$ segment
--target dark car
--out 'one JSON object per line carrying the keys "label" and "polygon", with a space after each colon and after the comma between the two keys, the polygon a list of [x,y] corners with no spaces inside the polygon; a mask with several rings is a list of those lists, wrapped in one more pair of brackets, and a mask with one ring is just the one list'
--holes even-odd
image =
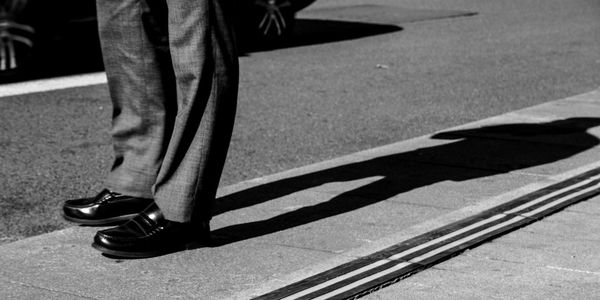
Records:
{"label": "dark car", "polygon": [[[43,61],[50,61],[60,53],[52,53],[59,48],[61,53],[67,48],[71,57],[79,55],[90,55],[89,51],[99,51],[95,14],[95,0],[2,0],[0,7],[0,79],[12,78],[37,68],[45,66],[38,58],[43,57]],[[241,43],[255,47],[259,44],[275,43],[286,37],[290,33],[294,23],[296,13],[316,0],[235,0],[236,33]],[[89,48],[79,49],[85,45]]]}

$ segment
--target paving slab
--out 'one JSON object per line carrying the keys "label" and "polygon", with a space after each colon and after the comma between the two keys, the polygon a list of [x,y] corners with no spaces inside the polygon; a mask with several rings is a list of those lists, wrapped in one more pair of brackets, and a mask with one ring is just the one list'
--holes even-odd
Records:
{"label": "paving slab", "polygon": [[[376,299],[501,299],[595,299],[600,293],[597,275],[591,275],[573,272],[566,273],[561,269],[539,268],[533,268],[505,261],[477,260],[470,260],[466,272],[461,272],[436,268],[426,274],[418,274],[419,278],[410,277],[401,282],[362,298],[367,300]],[[465,258],[461,256],[455,258],[456,264],[464,263]]]}
{"label": "paving slab", "polygon": [[[577,204],[573,206],[569,207],[560,213],[539,221],[521,229],[518,233],[530,233],[543,235],[565,239],[580,239],[586,241],[591,241],[600,242],[600,231],[597,230],[600,228],[600,219],[597,214],[589,213],[584,210],[593,207],[597,210],[600,206],[597,198]],[[504,242],[510,242],[511,235],[502,240]],[[585,222],[578,220],[583,218]]]}
{"label": "paving slab", "polygon": [[297,213],[284,213],[273,218],[253,223],[246,223],[228,226],[214,230],[214,235],[225,235],[229,238],[224,239],[223,243],[237,242],[249,239],[255,239],[266,244],[273,244],[324,251],[331,253],[343,253],[350,249],[356,248],[394,233],[398,231],[429,219],[451,212],[448,210],[385,202],[373,204],[368,211],[356,210],[339,216],[325,217],[317,221],[307,223],[307,218],[318,218],[323,215],[317,211],[322,209],[318,207],[306,209],[307,214],[298,218]]}
{"label": "paving slab", "polygon": [[591,216],[584,216],[576,211],[582,206],[600,207],[600,196],[576,205],[566,211],[558,213],[474,249],[468,251],[457,257],[415,275],[369,296],[364,299],[396,299],[400,297],[408,299],[572,299],[592,299],[600,296],[600,254],[597,249],[600,245],[600,235],[597,230],[600,221]]}
{"label": "paving slab", "polygon": [[588,215],[593,217],[596,216],[600,216],[600,207],[590,202],[584,202],[577,205],[578,206],[569,207],[564,210],[569,211],[571,211],[576,212],[583,215]]}
{"label": "paving slab", "polygon": [[116,260],[102,256],[90,247],[91,239],[96,229],[83,227],[74,227],[42,236],[28,239],[3,246],[1,250],[0,291],[7,281],[22,283],[41,290],[46,290],[94,298],[111,299],[150,298],[180,298],[226,299],[230,293],[244,289],[273,277],[280,276],[304,264],[330,258],[334,254],[311,250],[273,245],[263,246],[259,241],[248,241],[243,245],[237,244],[213,248],[201,248],[144,260]]}

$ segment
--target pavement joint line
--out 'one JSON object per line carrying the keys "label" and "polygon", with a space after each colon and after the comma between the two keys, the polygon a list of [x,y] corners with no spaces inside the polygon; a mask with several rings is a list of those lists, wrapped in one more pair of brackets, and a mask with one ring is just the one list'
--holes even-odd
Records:
{"label": "pavement joint line", "polygon": [[427,204],[416,203],[406,202],[397,201],[389,200],[383,200],[396,205],[404,205],[418,207],[429,208],[433,208],[441,210],[452,210],[452,208],[433,205]]}
{"label": "pavement joint line", "polygon": [[489,240],[530,224],[565,207],[600,194],[600,166],[596,168],[527,194],[467,218],[431,231],[383,250],[322,272],[266,294],[253,298],[257,300],[284,299],[352,299],[369,291],[376,290],[429,267]]}
{"label": "pavement joint line", "polygon": [[4,276],[0,280],[16,285],[40,290],[47,291],[55,293],[67,295],[74,296],[81,298],[94,300],[98,300],[98,298],[96,298],[70,292],[53,289],[45,287],[38,286],[21,282],[8,279]]}
{"label": "pavement joint line", "polygon": [[279,243],[275,243],[271,245],[274,245],[289,248],[299,249],[323,253],[332,254],[337,255],[335,254],[340,254],[339,252],[321,249],[306,247],[302,247],[295,245],[285,244]]}
{"label": "pavement joint line", "polygon": [[600,272],[597,272],[585,270],[581,270],[568,268],[552,266],[546,266],[546,268],[556,270],[569,272],[573,272],[586,274],[600,276]]}
{"label": "pavement joint line", "polygon": [[[519,233],[524,233],[529,235],[542,236],[558,238],[565,238],[565,235],[548,233],[546,232],[538,232],[534,230],[528,230],[524,229]],[[588,242],[599,243],[600,239],[594,239],[574,237],[570,237],[568,238],[572,241],[577,241]],[[568,226],[568,224],[562,223],[555,223],[564,226]],[[538,222],[542,222],[545,220],[541,220]],[[510,241],[509,243],[505,243],[507,244],[511,244]]]}
{"label": "pavement joint line", "polygon": [[0,98],[5,97],[22,95],[41,92],[45,92],[57,90],[101,84],[107,83],[106,73],[102,72],[98,72],[96,73],[60,77],[49,79],[44,79],[15,83],[4,84],[0,85]]}
{"label": "pavement joint line", "polygon": [[588,216],[599,217],[600,217],[600,214],[596,213],[592,213],[575,209],[568,209],[566,210],[572,213],[580,214]]}

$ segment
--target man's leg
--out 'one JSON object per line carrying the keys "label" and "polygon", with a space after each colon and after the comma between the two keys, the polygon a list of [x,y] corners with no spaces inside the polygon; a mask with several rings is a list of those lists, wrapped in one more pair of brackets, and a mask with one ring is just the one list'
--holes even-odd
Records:
{"label": "man's leg", "polygon": [[[149,7],[146,1],[132,0],[97,0],[99,30],[105,66],[113,108],[113,123],[111,132],[113,139],[115,160],[107,179],[106,185],[110,190],[131,196],[146,198],[153,198],[152,188],[161,165],[173,124],[176,111],[174,80],[168,48],[166,32],[166,7]],[[147,0],[155,5],[161,5],[155,0]]]}
{"label": "man's leg", "polygon": [[231,0],[167,0],[169,15],[169,42],[177,86],[178,112],[174,126],[155,186],[155,200],[167,220],[179,222],[189,222],[193,219],[207,222],[211,217],[211,211],[229,144],[235,116],[238,82],[238,63],[231,24],[223,13],[224,6]]}
{"label": "man's leg", "polygon": [[115,161],[106,183],[107,188],[94,197],[69,200],[63,205],[63,214],[66,219],[78,223],[92,225],[103,225],[130,219],[153,202],[152,187],[156,179],[174,122],[177,107],[174,76],[168,48],[166,3],[154,0],[149,2],[134,0],[98,0],[98,14],[99,30],[111,97],[114,111],[112,132],[115,152]]}

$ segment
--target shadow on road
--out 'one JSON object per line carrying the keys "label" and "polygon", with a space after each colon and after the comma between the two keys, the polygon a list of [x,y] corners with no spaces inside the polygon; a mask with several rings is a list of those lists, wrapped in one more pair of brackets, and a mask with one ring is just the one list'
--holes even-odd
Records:
{"label": "shadow on road", "polygon": [[332,197],[329,201],[287,212],[268,219],[247,223],[233,225],[213,231],[215,247],[281,231],[362,208],[415,189],[444,181],[465,181],[551,163],[570,157],[598,145],[600,140],[585,131],[600,124],[600,118],[570,118],[546,123],[532,124],[510,124],[455,131],[444,132],[434,135],[433,139],[454,140],[451,143],[419,149],[413,151],[375,158],[269,183],[237,192],[218,199],[215,215],[259,204],[297,192],[328,183],[349,181],[376,176],[383,177],[374,182]]}
{"label": "shadow on road", "polygon": [[400,26],[344,21],[297,19],[295,25],[293,34],[285,39],[272,43],[256,42],[256,41],[240,39],[240,55],[247,55],[253,52],[257,52],[304,46],[330,43],[363,38],[378,35],[390,33],[403,30]]}
{"label": "shadow on road", "polygon": [[[85,33],[80,33],[81,37],[67,40],[48,41],[39,46],[34,55],[35,59],[30,63],[27,71],[23,74],[7,76],[0,78],[0,83],[6,83],[98,72],[104,71],[100,49],[95,28],[91,28]],[[342,21],[310,20],[298,19],[293,34],[285,39],[272,43],[254,40],[241,40],[239,52],[241,56],[246,56],[254,52],[269,51],[287,48],[328,43],[361,38],[398,31],[403,28],[392,25],[384,25]]]}

